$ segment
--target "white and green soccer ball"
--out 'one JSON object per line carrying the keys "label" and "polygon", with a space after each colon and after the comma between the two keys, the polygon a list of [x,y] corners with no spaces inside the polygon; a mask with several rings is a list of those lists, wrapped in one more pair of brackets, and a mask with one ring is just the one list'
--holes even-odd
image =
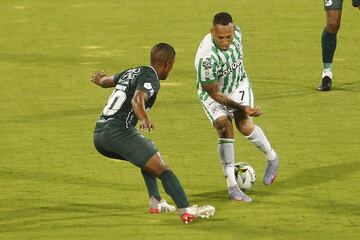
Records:
{"label": "white and green soccer ball", "polygon": [[240,188],[240,189],[245,190],[251,189],[256,179],[256,175],[255,171],[253,167],[247,163],[243,162],[239,162],[235,164],[235,174],[236,180]]}

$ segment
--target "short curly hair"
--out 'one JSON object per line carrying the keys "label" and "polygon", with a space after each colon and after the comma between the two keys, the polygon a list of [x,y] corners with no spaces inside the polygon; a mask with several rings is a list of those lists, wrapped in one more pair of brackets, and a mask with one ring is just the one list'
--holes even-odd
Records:
{"label": "short curly hair", "polygon": [[221,12],[219,13],[218,13],[214,16],[213,21],[213,25],[219,24],[222,25],[228,25],[228,24],[233,22],[232,18],[230,14],[226,12]]}

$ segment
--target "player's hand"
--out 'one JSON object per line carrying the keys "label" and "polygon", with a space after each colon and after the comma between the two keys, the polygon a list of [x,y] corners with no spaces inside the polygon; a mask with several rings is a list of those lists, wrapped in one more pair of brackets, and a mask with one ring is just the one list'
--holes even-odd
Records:
{"label": "player's hand", "polygon": [[139,126],[140,130],[143,130],[141,131],[152,133],[154,129],[155,130],[156,130],[155,127],[155,125],[151,122],[152,121],[148,119],[144,119],[142,122],[141,120],[140,127]]}
{"label": "player's hand", "polygon": [[90,77],[90,81],[91,81],[97,85],[101,86],[99,85],[101,85],[100,82],[101,79],[106,76],[106,74],[105,70],[96,70],[96,71],[92,73]]}
{"label": "player's hand", "polygon": [[252,108],[248,106],[244,106],[244,107],[243,111],[248,115],[253,117],[257,117],[263,114],[263,113],[260,107],[258,106],[257,106],[254,108]]}

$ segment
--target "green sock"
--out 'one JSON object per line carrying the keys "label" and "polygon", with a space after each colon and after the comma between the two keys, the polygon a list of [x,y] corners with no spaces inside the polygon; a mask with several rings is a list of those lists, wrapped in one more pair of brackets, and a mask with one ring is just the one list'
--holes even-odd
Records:
{"label": "green sock", "polygon": [[186,208],[190,205],[189,204],[188,200],[181,184],[178,179],[175,175],[171,170],[166,170],[158,177],[161,181],[166,193],[172,198],[178,208]]}
{"label": "green sock", "polygon": [[333,61],[333,57],[335,52],[337,41],[337,34],[335,33],[330,33],[325,30],[327,29],[324,29],[322,35],[322,56],[324,65],[324,69],[331,68],[331,64]]}
{"label": "green sock", "polygon": [[141,172],[143,176],[145,182],[149,195],[149,197],[153,196],[154,197],[159,201],[161,200],[160,194],[158,189],[157,180],[156,178],[149,173],[143,170],[141,170]]}

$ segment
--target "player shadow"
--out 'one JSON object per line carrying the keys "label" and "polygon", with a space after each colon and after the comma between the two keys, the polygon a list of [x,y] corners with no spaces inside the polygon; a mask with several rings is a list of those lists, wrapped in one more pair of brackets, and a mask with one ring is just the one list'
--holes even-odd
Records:
{"label": "player shadow", "polygon": [[[295,189],[301,188],[307,185],[308,186],[313,185],[311,186],[320,185],[326,183],[333,180],[341,179],[345,179],[350,174],[360,171],[360,161],[354,161],[346,163],[339,163],[334,165],[322,166],[310,168],[303,169],[299,172],[286,178],[281,178],[281,172],[287,170],[280,167],[278,176],[273,186],[268,186],[271,188],[271,192],[280,192]],[[272,195],[273,193],[268,192]]]}
{"label": "player shadow", "polygon": [[[7,233],[16,232],[37,230],[41,227],[42,230],[53,229],[55,225],[57,229],[91,228],[132,227],[137,228],[148,225],[150,223],[161,226],[166,226],[178,224],[182,224],[177,214],[178,213],[148,214],[146,206],[129,206],[127,202],[123,203],[120,201],[116,203],[76,203],[54,202],[48,201],[41,206],[17,209],[4,211],[0,211],[1,218],[0,221],[0,233]],[[229,219],[223,218],[215,218],[211,222],[227,221]],[[199,220],[193,225],[198,223],[205,224],[209,221],[203,221]],[[112,219],[111,223],[102,219]]]}
{"label": "player shadow", "polygon": [[356,92],[360,92],[360,81],[353,81],[355,82],[347,83],[333,83],[331,90],[332,91],[341,91]]}
{"label": "player shadow", "polygon": [[[55,203],[47,202],[46,205],[53,205],[51,206],[42,206],[10,210],[4,211],[0,211],[1,216],[0,225],[1,223],[0,233],[25,231],[29,231],[32,229],[39,229],[40,224],[42,229],[47,228],[52,229],[55,224],[57,228],[96,227],[100,227],[105,228],[104,223],[99,223],[99,220],[94,223],[90,219],[98,219],[110,217],[113,218],[121,218],[142,219],[146,212],[143,208],[139,209],[133,206],[129,211],[128,204],[119,202],[115,204],[95,204],[73,203]],[[118,221],[113,226],[123,226],[136,225],[136,221],[133,221],[133,224],[125,221]]]}
{"label": "player shadow", "polygon": [[209,200],[209,199],[217,201],[222,201],[228,197],[228,193],[225,188],[221,190],[214,191],[208,192],[204,192],[192,194],[189,194],[189,197],[191,197],[191,200],[198,201]]}
{"label": "player shadow", "polygon": [[[222,204],[226,201],[230,202],[228,203],[235,202],[240,202],[238,201],[234,201],[229,199],[228,195],[228,191],[225,188],[221,190],[203,192],[194,194],[189,194],[190,199],[198,204],[199,203],[208,204],[210,201],[212,205],[217,203]],[[250,190],[243,190],[244,192],[250,196],[262,195],[262,192],[257,190],[252,189]],[[243,203],[246,204],[248,203]]]}
{"label": "player shadow", "polygon": [[[266,204],[273,204],[263,199],[268,196],[292,194],[288,191],[304,188],[304,186],[312,186],[321,185],[339,179],[345,179],[350,174],[360,171],[360,161],[353,161],[348,163],[339,163],[334,165],[303,169],[290,177],[282,178],[282,172],[286,171],[286,169],[280,167],[278,176],[273,185],[257,187],[258,184],[262,184],[262,178],[257,179],[253,188],[245,192],[253,198],[254,202],[260,202]],[[199,202],[206,202],[217,203],[221,204],[228,199],[228,194],[225,188],[224,189],[207,192],[203,192],[189,195],[192,200]],[[351,206],[351,204],[347,207],[360,211],[360,206]],[[345,203],[338,203],[339,207]],[[324,206],[325,210],[327,207],[325,204]]]}

